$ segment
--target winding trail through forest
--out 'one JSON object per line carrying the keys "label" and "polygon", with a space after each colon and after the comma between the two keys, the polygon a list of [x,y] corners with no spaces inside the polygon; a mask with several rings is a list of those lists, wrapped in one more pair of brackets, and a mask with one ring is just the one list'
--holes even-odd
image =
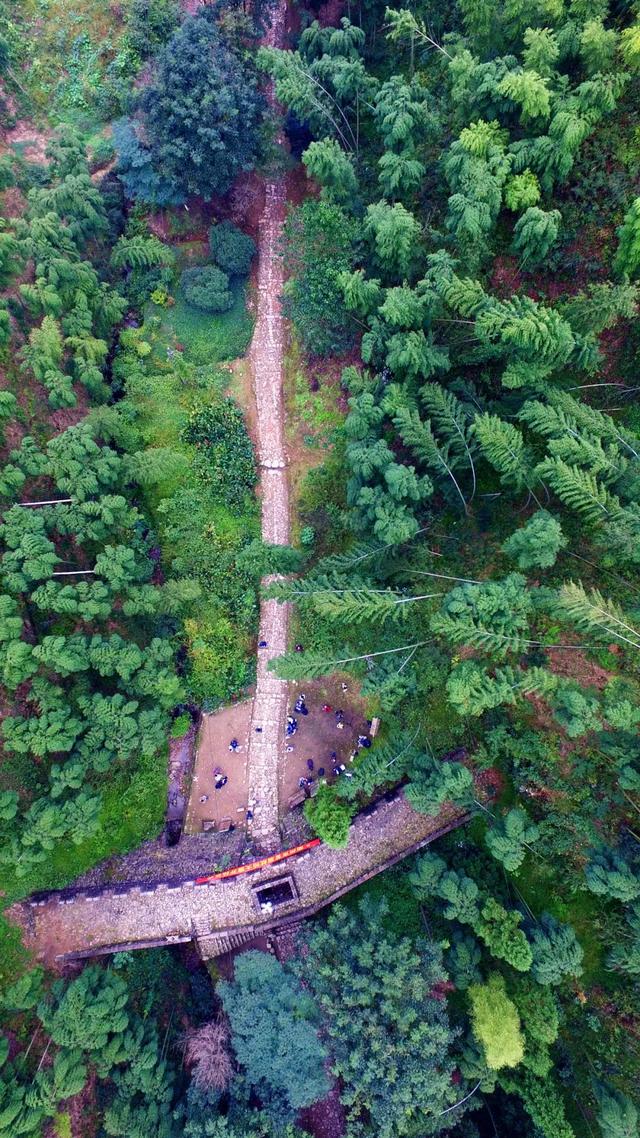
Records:
{"label": "winding trail through forest", "polygon": [[[286,178],[282,175],[266,183],[264,208],[259,227],[259,252],[257,318],[249,355],[257,417],[257,440],[262,516],[262,539],[268,544],[287,545],[290,539],[289,496],[284,437],[283,375],[284,325],[280,300],[284,278],[280,246],[286,206]],[[262,851],[271,852],[280,846],[278,787],[278,763],[283,750],[284,728],[287,704],[287,684],[267,669],[268,661],[284,652],[287,646],[289,607],[272,600],[262,600],[260,611],[259,640],[267,643],[266,649],[258,649],[256,690],[253,703],[248,752],[248,801],[254,815],[248,826],[254,844]],[[264,41],[270,46],[282,46],[284,42],[286,2],[278,0]],[[273,102],[273,90],[270,84],[268,99]],[[265,578],[264,586],[273,578]]]}

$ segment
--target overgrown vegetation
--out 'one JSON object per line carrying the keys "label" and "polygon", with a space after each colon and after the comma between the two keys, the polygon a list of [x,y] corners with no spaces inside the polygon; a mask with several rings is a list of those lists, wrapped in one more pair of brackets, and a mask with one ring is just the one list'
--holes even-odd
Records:
{"label": "overgrown vegetation", "polygon": [[[345,848],[355,812],[398,784],[415,809],[432,816],[453,801],[472,816],[468,824],[307,925],[291,962],[254,951],[237,955],[224,982],[144,954],[56,980],[31,967],[12,927],[2,925],[0,1135],[74,1134],[79,1112],[93,1138],[298,1138],[330,1104],[345,1138],[507,1135],[540,1138],[637,1138],[640,937],[638,604],[640,424],[636,403],[638,280],[640,276],[639,94],[640,30],[636,8],[600,0],[474,1],[390,9],[375,0],[324,27],[305,9],[290,47],[259,50],[309,177],[307,198],[288,212],[284,305],[303,353],[290,380],[290,405],[308,427],[302,445],[325,453],[300,487],[296,531],[307,558],[288,551],[270,595],[296,604],[296,636],[306,647],[277,661],[279,674],[297,680],[344,672],[383,725],[372,747],[360,749],[349,778],[321,785],[305,807],[308,821],[330,846]],[[7,901],[70,877],[158,832],[164,810],[166,737],[188,729],[187,703],[214,708],[247,686],[260,580],[272,556],[258,541],[255,462],[240,409],[229,397],[230,362],[246,350],[252,325],[244,304],[255,244],[238,226],[233,184],[273,149],[255,64],[263,12],[216,2],[189,16],[172,0],[124,0],[123,4],[0,3],[0,97],[8,125],[32,118],[47,161],[30,161],[23,131],[0,156],[0,340],[3,366],[2,597],[3,762],[0,777],[2,891]],[[330,381],[308,388],[317,364],[342,377],[339,400]]]}
{"label": "overgrown vegetation", "polygon": [[[450,1012],[465,1034],[462,1084],[512,1119],[518,1133],[585,1134],[618,1110],[613,1099],[603,1114],[600,1082],[633,1094],[638,1052],[616,1047],[621,1018],[637,993],[637,725],[640,721],[635,606],[638,436],[634,409],[637,299],[637,137],[631,124],[637,112],[637,24],[604,6],[492,6],[459,1],[456,7],[352,13],[334,29],[310,23],[291,52],[263,48],[260,59],[284,104],[312,133],[301,159],[321,192],[290,213],[288,306],[299,339],[311,356],[349,356],[341,378],[350,408],[333,456],[302,488],[300,525],[313,527],[316,555],[306,576],[272,586],[271,595],[296,602],[304,654],[292,653],[275,664],[280,675],[304,681],[335,670],[351,672],[384,725],[379,741],[359,755],[352,778],[324,788],[308,811],[316,830],[337,846],[347,839],[341,805],[352,810],[401,779],[414,808],[434,815],[451,799],[477,815],[465,838],[420,861],[411,879],[419,901],[427,900],[431,936],[449,939]],[[543,1001],[556,1030],[544,1040],[533,1009]]]}
{"label": "overgrown vegetation", "polygon": [[[3,760],[0,811],[3,893],[10,900],[32,890],[63,884],[98,861],[158,835],[166,803],[166,740],[171,711],[187,700],[211,707],[242,688],[250,678],[249,649],[254,626],[258,572],[243,551],[257,537],[253,457],[240,410],[224,395],[230,372],[220,363],[245,351],[252,326],[243,301],[253,242],[233,226],[222,224],[221,256],[232,273],[229,316],[204,317],[188,303],[178,284],[185,254],[160,241],[150,230],[152,199],[132,209],[117,175],[91,176],[83,134],[68,127],[48,141],[43,165],[26,162],[10,150],[2,156],[3,186],[12,216],[2,223],[0,325],[5,382],[1,403],[5,460],[2,475]],[[24,34],[35,14],[25,2],[11,23],[2,65],[8,95],[23,113],[35,110],[20,76],[29,69]],[[148,33],[159,49],[178,24],[178,5],[157,1],[133,4],[117,17],[140,44]],[[95,15],[90,5],[64,14],[54,3],[53,19],[84,26]],[[34,37],[39,59],[47,59],[50,28]],[[138,55],[127,82],[127,99],[142,61]]]}

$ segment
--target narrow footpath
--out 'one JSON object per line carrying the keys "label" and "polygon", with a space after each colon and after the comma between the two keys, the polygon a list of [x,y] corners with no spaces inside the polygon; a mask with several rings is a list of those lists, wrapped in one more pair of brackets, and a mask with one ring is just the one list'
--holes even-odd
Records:
{"label": "narrow footpath", "polygon": [[[284,438],[283,375],[284,326],[280,300],[284,278],[280,246],[286,206],[285,177],[281,176],[266,184],[264,210],[260,221],[258,241],[259,250],[257,319],[249,356],[257,415],[257,441],[262,517],[262,538],[268,544],[285,545],[290,541],[289,497]],[[248,822],[248,830],[257,848],[267,854],[280,847],[278,787],[278,766],[284,745],[284,730],[287,702],[287,685],[267,669],[268,661],[286,651],[290,607],[271,600],[262,600],[260,613],[259,640],[268,646],[258,650],[256,691],[253,702],[248,749],[248,802],[254,817]],[[283,46],[286,4],[279,0],[264,41],[270,46]],[[272,88],[267,95],[273,101]],[[273,578],[265,578],[264,586]]]}

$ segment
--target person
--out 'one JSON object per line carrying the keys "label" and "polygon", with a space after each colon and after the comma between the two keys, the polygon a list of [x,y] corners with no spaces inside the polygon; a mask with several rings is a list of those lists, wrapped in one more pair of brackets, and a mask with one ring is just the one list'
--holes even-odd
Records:
{"label": "person", "polygon": [[308,784],[308,780],[304,777],[300,777],[298,783],[299,788],[306,788]]}
{"label": "person", "polygon": [[321,778],[325,775],[325,768],[321,766],[318,770],[318,777]]}
{"label": "person", "polygon": [[290,753],[294,751],[294,746],[290,744],[285,747],[285,751],[286,753]]}
{"label": "person", "polygon": [[209,796],[206,794],[200,795],[199,802],[202,804],[208,801]]}
{"label": "person", "polygon": [[256,727],[255,730],[256,733],[262,733],[263,729],[262,727]]}
{"label": "person", "polygon": [[233,738],[229,744],[229,750],[236,753],[239,749],[239,744],[237,739]]}
{"label": "person", "polygon": [[344,694],[348,691],[348,686],[345,682],[341,682],[341,689]]}
{"label": "person", "polygon": [[263,640],[259,641],[258,646],[260,649],[264,649],[268,646],[268,642],[266,640]]}
{"label": "person", "polygon": [[301,654],[304,650],[303,645],[299,643],[295,645],[295,651]]}
{"label": "person", "polygon": [[337,762],[337,752],[333,750],[330,754],[330,759],[333,763]]}
{"label": "person", "polygon": [[326,713],[327,713],[331,712],[332,708],[329,704],[325,703],[324,705],[323,703],[321,710]]}
{"label": "person", "polygon": [[335,716],[337,720],[342,720],[344,717],[344,713],[343,709],[339,709],[335,711]]}
{"label": "person", "polygon": [[216,790],[220,790],[227,784],[228,780],[228,776],[221,774],[216,777],[214,785]]}
{"label": "person", "polygon": [[341,719],[337,721],[336,725],[337,729],[342,730],[344,730],[345,726],[344,720],[342,719]]}
{"label": "person", "polygon": [[371,747],[371,740],[367,736],[360,734],[358,737],[358,746],[361,747],[367,748],[367,749]]}
{"label": "person", "polygon": [[307,767],[309,771],[313,771],[314,769],[314,763],[312,759],[308,759],[307,762]]}
{"label": "person", "polygon": [[253,818],[253,811],[249,808],[247,808],[246,813],[246,820],[250,822]]}
{"label": "person", "polygon": [[294,706],[294,710],[298,713],[300,713],[306,716],[308,713],[308,709],[305,704],[303,697],[299,697],[296,702]]}

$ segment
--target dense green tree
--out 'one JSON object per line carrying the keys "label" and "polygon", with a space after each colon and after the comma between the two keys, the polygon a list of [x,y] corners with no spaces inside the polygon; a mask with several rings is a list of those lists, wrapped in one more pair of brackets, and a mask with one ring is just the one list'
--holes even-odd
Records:
{"label": "dense green tree", "polygon": [[572,927],[567,924],[562,924],[550,915],[545,913],[541,916],[539,924],[532,929],[530,936],[531,949],[533,956],[532,974],[539,984],[552,985],[560,984],[565,977],[579,977],[582,971],[583,950]]}
{"label": "dense green tree", "polygon": [[619,243],[614,266],[618,274],[627,276],[632,279],[639,275],[640,269],[640,198],[636,198],[625,215],[623,224],[618,231]]}
{"label": "dense green tree", "polygon": [[[214,193],[226,193],[238,173],[251,167],[255,159],[259,103],[255,83],[248,69],[223,40],[211,14],[205,12],[184,20],[158,56],[152,81],[142,91],[140,102],[149,167],[168,183],[174,195],[198,194],[208,200]],[[144,185],[135,186],[131,180],[136,171],[134,136],[126,137],[128,152],[120,150],[121,159],[129,169],[129,191],[144,190]],[[121,147],[122,136],[115,143]]]}
{"label": "dense green tree", "polygon": [[535,1074],[541,1077],[547,1076],[551,1070],[553,1063],[549,1048],[556,1040],[559,1032],[560,1014],[558,1001],[550,988],[541,986],[527,976],[519,976],[516,982],[511,981],[509,985],[509,993],[519,1012],[523,1031],[525,1036],[525,1051],[522,1063]]}
{"label": "dense green tree", "polygon": [[605,848],[592,851],[589,862],[585,869],[585,874],[587,885],[590,891],[598,895],[608,896],[624,903],[633,901],[640,897],[640,876],[633,872],[632,868],[620,854],[613,850]]}
{"label": "dense green tree", "polygon": [[308,172],[323,188],[325,195],[339,203],[345,203],[352,199],[357,190],[357,179],[352,160],[334,139],[323,139],[312,143],[304,152],[303,162]]}
{"label": "dense green tree", "polygon": [[555,564],[559,551],[568,544],[558,520],[545,510],[540,510],[535,513],[524,526],[515,531],[502,546],[505,553],[517,563],[519,569],[526,571],[535,567],[550,568]]}
{"label": "dense green tree", "polygon": [[117,173],[128,197],[155,206],[179,205],[184,203],[185,193],[180,184],[177,184],[154,165],[151,149],[147,143],[142,124],[130,119],[120,119],[113,124],[113,138],[117,153]]}
{"label": "dense green tree", "polygon": [[526,1069],[522,1074],[514,1076],[503,1073],[500,1077],[500,1082],[504,1089],[519,1096],[525,1109],[530,1116],[534,1124],[545,1138],[575,1138],[575,1132],[566,1119],[565,1109],[561,1091],[556,1082],[549,1077],[539,1078]]}
{"label": "dense green tree", "polygon": [[627,909],[625,914],[628,927],[627,934],[622,942],[614,946],[610,951],[607,957],[607,967],[615,971],[622,972],[633,977],[640,976],[640,905],[637,901]]}
{"label": "dense green tree", "polygon": [[180,12],[178,0],[130,0],[126,10],[126,30],[127,38],[133,50],[143,59],[153,55],[169,39],[179,20]]}
{"label": "dense green tree", "polygon": [[439,613],[431,619],[432,630],[452,644],[468,644],[481,649],[500,659],[512,652],[517,652],[525,646],[533,604],[524,579],[520,574],[512,573],[502,581],[491,581],[457,586],[446,595]]}
{"label": "dense green tree", "polygon": [[311,935],[299,968],[322,1010],[335,1073],[341,1080],[342,1098],[350,1117],[357,1118],[366,1110],[381,1137],[412,1133],[417,1120],[430,1127],[439,1113],[455,1100],[456,1089],[451,1084],[453,1035],[447,1020],[444,1002],[434,993],[445,978],[440,950],[433,943],[418,943],[386,933],[381,923],[385,911],[362,903],[356,914],[337,904],[331,911],[325,926],[318,926]]}
{"label": "dense green tree", "polygon": [[409,275],[420,234],[419,225],[414,216],[399,202],[391,206],[384,200],[368,206],[364,227],[365,233],[371,240],[375,259],[381,270],[394,278],[402,279]]}
{"label": "dense green tree", "polygon": [[471,1019],[473,1033],[483,1049],[488,1066],[492,1069],[517,1066],[522,1060],[524,1053],[524,1042],[520,1027],[520,1019],[516,1006],[507,995],[503,978],[494,972],[484,984],[474,984],[470,986],[468,992],[471,1005]]}
{"label": "dense green tree", "polygon": [[493,856],[503,864],[505,868],[511,872],[517,870],[526,856],[527,848],[540,837],[540,828],[533,823],[525,812],[517,807],[510,810],[487,831],[486,838],[486,844]]}
{"label": "dense green tree", "polygon": [[57,1045],[86,1052],[101,1071],[108,1073],[120,1053],[129,1023],[127,1007],[128,995],[125,983],[117,974],[94,967],[86,967],[78,978],[67,984],[63,981],[55,981],[50,994],[38,1007],[38,1015],[49,1036]]}
{"label": "dense green tree", "polygon": [[281,964],[270,955],[250,950],[235,959],[233,981],[219,984],[218,991],[230,1023],[232,1047],[249,1081],[265,1104],[271,1104],[271,1108],[293,1118],[296,1111],[324,1097],[329,1089],[329,1082],[324,1070],[325,1050],[318,1037],[318,1010],[312,998],[287,975]]}
{"label": "dense green tree", "polygon": [[523,267],[533,267],[542,263],[557,240],[559,231],[559,225],[561,218],[560,212],[556,210],[548,212],[543,211],[532,205],[521,215],[516,224],[514,230],[513,248],[520,258]]}
{"label": "dense green tree", "polygon": [[595,1088],[599,1107],[597,1119],[603,1138],[637,1138],[639,1131],[638,1111],[630,1098],[614,1088],[599,1083]]}
{"label": "dense green tree", "polygon": [[472,797],[473,777],[470,770],[460,763],[449,761],[439,761],[425,754],[412,764],[411,780],[405,791],[406,797],[418,811],[433,815],[438,814],[445,802],[450,801],[463,805],[469,803]]}
{"label": "dense green tree", "polygon": [[444,860],[433,854],[426,854],[420,858],[410,878],[414,890],[420,899],[437,896],[444,902],[443,915],[446,919],[469,925],[495,958],[507,961],[517,971],[526,972],[532,967],[532,951],[521,928],[522,916],[518,911],[505,909],[494,897],[483,896],[476,882],[465,873],[448,869]]}
{"label": "dense green tree", "polygon": [[272,48],[261,48],[257,62],[274,77],[277,98],[292,110],[300,122],[308,123],[316,139],[335,138],[347,152],[358,153],[360,142],[360,120],[362,111],[373,96],[377,83],[367,72],[360,56],[365,42],[365,31],[346,17],[342,17],[339,27],[324,27],[316,20],[301,33],[296,52]]}

